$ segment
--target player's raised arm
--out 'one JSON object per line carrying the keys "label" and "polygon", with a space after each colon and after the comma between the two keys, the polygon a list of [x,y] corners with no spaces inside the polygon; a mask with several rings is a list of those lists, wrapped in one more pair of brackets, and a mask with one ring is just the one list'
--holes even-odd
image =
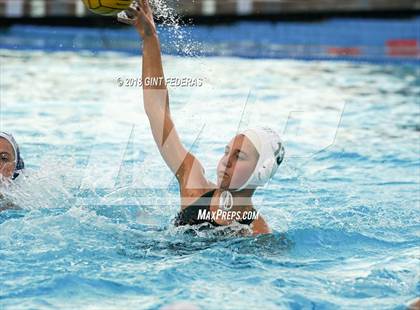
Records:
{"label": "player's raised arm", "polygon": [[147,0],[142,0],[137,8],[137,19],[134,25],[143,40],[143,63],[142,68],[143,90],[144,107],[149,120],[153,135],[160,152],[166,163],[176,176],[182,187],[187,186],[187,183],[194,186],[199,186],[207,184],[203,172],[203,168],[197,159],[190,153],[186,150],[181,141],[176,129],[170,113],[168,92],[165,81],[162,62],[159,38],[158,37],[152,11]]}

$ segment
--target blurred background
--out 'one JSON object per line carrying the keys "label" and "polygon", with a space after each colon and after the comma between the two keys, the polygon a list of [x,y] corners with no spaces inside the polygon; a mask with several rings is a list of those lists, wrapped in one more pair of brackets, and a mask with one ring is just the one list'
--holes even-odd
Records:
{"label": "blurred background", "polygon": [[[416,0],[334,0],[193,0],[167,0],[166,3],[177,10],[180,14],[197,16],[204,15],[245,15],[266,14],[271,15],[289,13],[334,12],[353,12],[357,11],[362,12],[404,10],[411,10],[420,9],[420,1]],[[87,15],[91,15],[85,8],[82,1],[76,0],[0,0],[0,13],[2,17],[21,17],[68,16],[75,16],[82,17]]]}
{"label": "blurred background", "polygon": [[[160,9],[156,13],[160,22],[167,26],[160,29],[165,53],[180,55],[230,56],[257,58],[330,59],[360,60],[374,62],[393,62],[418,63],[420,56],[420,0],[217,0],[154,0],[155,5]],[[81,0],[0,0],[0,48],[58,50],[120,51],[130,53],[138,53],[137,35],[131,29],[118,23],[115,17],[104,17],[88,11]],[[182,30],[173,26],[183,25]],[[79,29],[71,31],[74,27]]]}

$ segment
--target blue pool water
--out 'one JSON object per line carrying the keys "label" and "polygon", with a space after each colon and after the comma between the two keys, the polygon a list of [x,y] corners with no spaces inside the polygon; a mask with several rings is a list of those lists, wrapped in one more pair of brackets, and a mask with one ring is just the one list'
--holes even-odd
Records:
{"label": "blue pool water", "polygon": [[275,232],[268,236],[240,238],[207,232],[193,237],[172,226],[171,221],[179,207],[177,185],[160,157],[154,144],[142,105],[141,90],[135,87],[119,87],[118,79],[134,79],[140,75],[140,56],[115,53],[25,51],[2,49],[0,66],[1,100],[0,129],[13,132],[20,143],[28,170],[15,184],[0,190],[23,209],[0,212],[0,303],[3,309],[157,309],[181,300],[203,309],[402,309],[405,304],[420,294],[419,274],[420,182],[419,106],[420,86],[419,67],[338,62],[230,58],[226,57],[192,58],[165,56],[166,76],[203,78],[203,87],[172,87],[171,92],[172,115],[183,141],[201,160],[210,179],[215,180],[215,168],[225,145],[240,127],[266,124],[281,132],[286,142],[287,157],[284,164],[270,184],[256,193],[255,202]]}

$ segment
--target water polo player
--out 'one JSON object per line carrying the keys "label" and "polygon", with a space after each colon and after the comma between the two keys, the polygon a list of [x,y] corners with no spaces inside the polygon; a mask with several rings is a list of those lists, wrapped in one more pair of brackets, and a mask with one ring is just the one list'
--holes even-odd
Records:
{"label": "water polo player", "polygon": [[206,179],[201,162],[183,146],[174,125],[170,112],[168,91],[165,83],[161,55],[160,44],[155,25],[152,11],[147,0],[143,0],[138,5],[133,3],[126,15],[137,18],[132,22],[143,40],[142,75],[144,79],[159,80],[163,83],[156,85],[148,85],[143,82],[143,95],[145,111],[148,116],[153,136],[163,158],[180,183],[181,209],[175,220],[175,226],[208,223],[213,226],[226,226],[236,223],[247,225],[251,229],[253,234],[271,233],[270,228],[266,222],[253,207],[252,197],[256,188],[267,183],[273,176],[284,158],[284,149],[279,135],[269,128],[258,128],[248,129],[236,135],[226,147],[224,155],[220,160],[217,167],[217,185]]}
{"label": "water polo player", "polygon": [[12,179],[12,180],[16,179],[24,168],[24,162],[21,157],[19,147],[13,136],[9,134],[4,132],[0,132],[0,180]]}
{"label": "water polo player", "polygon": [[[16,179],[20,174],[24,168],[24,162],[21,157],[19,147],[12,135],[8,134],[4,132],[0,132],[0,185],[8,181]],[[0,211],[3,211],[7,209],[14,209],[18,207],[13,204],[3,197],[2,193],[0,191]]]}

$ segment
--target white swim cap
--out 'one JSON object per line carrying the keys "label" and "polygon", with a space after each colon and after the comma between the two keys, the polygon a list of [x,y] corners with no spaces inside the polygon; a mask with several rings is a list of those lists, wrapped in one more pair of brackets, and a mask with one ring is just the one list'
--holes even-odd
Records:
{"label": "white swim cap", "polygon": [[241,187],[234,191],[239,191],[247,187],[252,187],[263,186],[273,177],[284,158],[285,152],[282,140],[278,134],[272,129],[268,127],[258,127],[256,128],[248,129],[240,133],[246,136],[253,144],[259,154],[259,158],[252,175],[250,177]]}

